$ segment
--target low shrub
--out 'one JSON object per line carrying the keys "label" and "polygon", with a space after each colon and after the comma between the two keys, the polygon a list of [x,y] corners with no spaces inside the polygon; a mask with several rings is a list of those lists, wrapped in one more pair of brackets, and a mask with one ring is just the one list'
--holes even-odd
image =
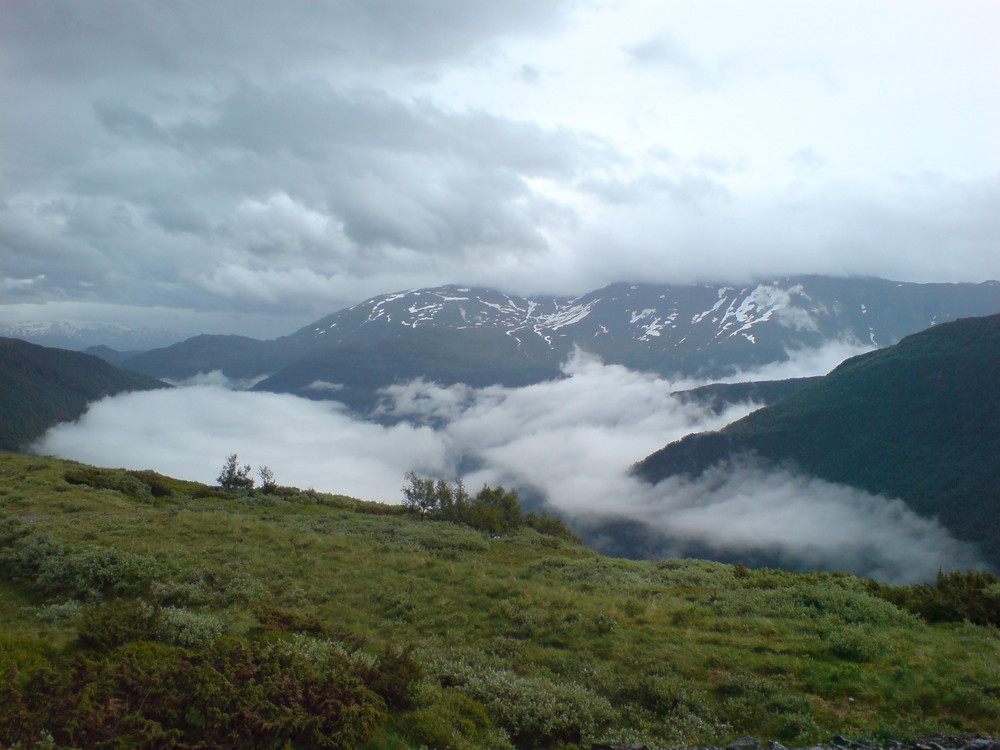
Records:
{"label": "low shrub", "polygon": [[509,670],[487,669],[470,677],[461,690],[485,705],[494,723],[505,729],[516,746],[527,750],[556,747],[562,744],[579,744],[594,737],[598,731],[615,718],[615,711],[607,699],[572,681],[557,681],[539,676],[520,676]]}
{"label": "low shrub", "polygon": [[98,600],[106,596],[136,595],[149,589],[153,580],[161,574],[160,566],[153,560],[129,552],[107,547],[86,547],[74,549],[30,529],[16,520],[7,520],[0,528],[0,569],[8,580],[26,585],[45,596],[86,600]]}
{"label": "low shrub", "polygon": [[272,748],[303,747],[345,750],[361,747],[385,719],[385,703],[350,671],[347,660],[334,652],[318,663],[279,645],[238,642],[224,639],[199,652],[156,643],[132,643],[103,654],[83,652],[65,656],[33,674],[20,685],[8,686],[0,711],[0,735],[6,743],[41,743],[48,733],[57,745],[72,747],[167,747],[183,750],[210,747],[241,747]]}
{"label": "low shrub", "polygon": [[869,591],[875,596],[890,602],[917,615],[929,622],[957,622],[968,621],[974,624],[1000,626],[1000,578],[988,572],[974,571],[956,571],[948,573],[939,572],[933,584],[905,586],[894,586],[867,581]]}
{"label": "low shrub", "polygon": [[[80,467],[67,470],[64,474],[64,479],[71,484],[89,486],[96,489],[106,489],[116,491],[136,499],[148,500],[155,496],[150,484],[144,481],[143,474],[149,474],[153,476],[154,472],[143,472],[102,469],[91,467]],[[164,486],[159,480],[156,485],[162,493]],[[170,494],[168,489],[164,494]]]}
{"label": "low shrub", "polygon": [[887,653],[889,649],[887,641],[881,636],[875,628],[863,625],[842,625],[827,633],[824,638],[834,656],[853,662],[869,662],[876,661]]}
{"label": "low shrub", "polygon": [[479,702],[453,688],[444,688],[426,679],[418,685],[415,692],[416,708],[400,717],[400,728],[407,738],[415,745],[433,750],[515,750],[506,733],[494,726],[485,707]]}

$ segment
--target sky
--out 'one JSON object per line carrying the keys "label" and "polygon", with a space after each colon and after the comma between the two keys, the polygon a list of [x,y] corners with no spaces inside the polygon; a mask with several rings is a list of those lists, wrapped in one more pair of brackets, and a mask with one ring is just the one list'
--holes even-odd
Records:
{"label": "sky", "polygon": [[981,281],[1000,275],[1000,4],[987,0],[511,0],[491,4],[454,0],[212,0],[4,0],[0,14],[0,320],[105,321],[274,337],[375,294],[446,283],[489,286],[520,294],[579,294],[614,281],[744,281],[798,273],[861,274],[913,281]]}
{"label": "sky", "polygon": [[[753,404],[736,405],[720,415],[681,401],[671,393],[698,383],[671,381],[577,354],[565,364],[565,378],[519,388],[442,386],[418,380],[386,388],[382,412],[405,420],[388,426],[356,418],[335,401],[310,401],[292,395],[232,390],[218,374],[216,383],[119,395],[95,403],[79,421],[56,426],[37,444],[38,451],[99,465],[154,470],[214,485],[227,456],[236,451],[242,464],[271,467],[277,483],[399,504],[405,471],[452,479],[460,476],[473,493],[485,483],[530,492],[580,530],[610,516],[639,522],[670,537],[658,556],[682,555],[691,543],[728,555],[765,553],[795,567],[844,570],[897,583],[931,581],[938,571],[981,566],[981,559],[937,523],[910,512],[901,502],[780,470],[743,465],[716,469],[695,481],[672,478],[653,486],[628,475],[629,466],[671,441],[695,431],[717,429],[752,410]],[[815,351],[796,363],[800,372],[824,371],[823,356],[836,361],[842,354],[834,344],[820,357]]]}

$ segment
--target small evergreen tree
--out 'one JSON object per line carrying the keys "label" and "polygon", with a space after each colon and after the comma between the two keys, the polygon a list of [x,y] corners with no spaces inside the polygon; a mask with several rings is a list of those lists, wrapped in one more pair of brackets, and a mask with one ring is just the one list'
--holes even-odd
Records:
{"label": "small evergreen tree", "polygon": [[251,474],[253,468],[249,465],[240,466],[237,454],[235,453],[228,456],[217,480],[220,486],[224,489],[232,491],[239,490],[249,490],[253,489],[255,482]]}

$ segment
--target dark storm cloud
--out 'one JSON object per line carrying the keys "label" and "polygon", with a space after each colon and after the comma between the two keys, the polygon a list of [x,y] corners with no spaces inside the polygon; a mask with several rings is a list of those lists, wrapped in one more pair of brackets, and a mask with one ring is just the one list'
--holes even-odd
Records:
{"label": "dark storm cloud", "polygon": [[[566,210],[532,191],[527,178],[572,180],[581,169],[613,157],[611,150],[594,138],[474,111],[457,112],[356,84],[381,69],[426,67],[453,60],[505,35],[544,30],[560,20],[559,3],[366,3],[171,4],[42,2],[24,5],[7,17],[2,65],[30,104],[4,122],[14,136],[3,150],[9,166],[0,194],[11,197],[0,211],[0,262],[27,277],[57,266],[34,290],[38,299],[68,297],[205,306],[236,301],[308,307],[318,298],[334,299],[353,278],[379,275],[379,263],[402,265],[398,272],[421,273],[449,256],[478,261],[496,254],[540,253],[548,245],[538,229],[563,218]],[[297,287],[307,294],[285,298],[279,292]],[[50,98],[27,95],[35,85]]]}
{"label": "dark storm cloud", "polygon": [[[307,320],[387,290],[452,282],[498,286],[520,293],[579,293],[622,278],[681,282],[732,273],[729,281],[801,271],[876,274],[913,280],[979,280],[1000,274],[995,248],[999,210],[995,180],[975,175],[928,177],[919,169],[860,175],[840,162],[858,143],[840,149],[805,102],[850,123],[853,111],[887,122],[922,122],[863,104],[867,75],[854,83],[837,47],[816,53],[808,65],[828,64],[846,83],[837,98],[802,72],[793,36],[768,42],[766,53],[742,47],[773,27],[734,5],[726,11],[749,34],[699,33],[700,13],[664,13],[653,5],[528,1],[476,3],[453,0],[138,2],[131,0],[14,0],[0,13],[0,275],[17,300],[159,305],[179,309],[286,313]],[[885,149],[918,138],[928,126],[893,136]],[[862,48],[857,64],[886,65],[875,51]],[[949,135],[933,133],[946,171]],[[837,103],[858,91],[863,94],[841,113]],[[603,24],[621,10],[631,22]],[[803,107],[785,109],[800,94]]]}
{"label": "dark storm cloud", "polygon": [[123,70],[206,76],[266,70],[296,62],[305,66],[324,60],[362,66],[433,65],[468,54],[480,44],[509,35],[545,32],[560,22],[565,3],[556,1],[508,0],[503,3],[469,3],[450,0],[333,0],[319,4],[305,0],[265,0],[260,2],[176,0],[167,3],[102,0],[69,3],[64,0],[15,0],[13,12],[4,13],[5,67],[20,76],[27,72],[73,80],[120,74]]}

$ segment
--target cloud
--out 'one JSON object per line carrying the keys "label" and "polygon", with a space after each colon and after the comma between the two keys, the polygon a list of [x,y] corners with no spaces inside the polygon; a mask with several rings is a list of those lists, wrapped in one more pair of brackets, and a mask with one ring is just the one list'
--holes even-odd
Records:
{"label": "cloud", "polygon": [[[897,580],[924,580],[941,568],[975,564],[976,558],[933,521],[919,518],[900,503],[816,480],[744,466],[691,483],[673,479],[650,487],[627,474],[632,463],[690,432],[718,428],[753,409],[753,404],[736,405],[720,416],[671,396],[671,392],[698,383],[669,381],[577,355],[567,363],[564,378],[522,388],[442,386],[420,380],[387,388],[377,423],[352,418],[339,404],[284,395],[234,391],[207,385],[119,396],[95,403],[79,422],[53,427],[39,444],[38,451],[101,465],[147,468],[212,483],[225,456],[237,451],[243,461],[271,466],[280,482],[398,503],[403,473],[412,469],[431,476],[462,477],[471,489],[485,483],[519,487],[585,528],[611,518],[631,519],[664,536],[658,548],[664,555],[689,548],[768,554],[798,566],[842,569]],[[801,369],[794,374],[815,374],[815,370]]]}
{"label": "cloud", "polygon": [[752,380],[780,380],[811,375],[825,375],[846,359],[876,349],[872,344],[865,345],[855,340],[833,340],[818,347],[786,351],[788,359],[784,361],[776,361],[748,371],[741,371],[721,379],[717,382],[737,383]]}
{"label": "cloud", "polygon": [[213,483],[227,454],[237,452],[245,463],[270,465],[280,483],[346,493],[368,499],[397,500],[405,466],[436,475],[451,470],[443,441],[429,428],[403,424],[387,427],[351,419],[337,402],[317,402],[286,395],[234,391],[210,384],[126,395],[96,402],[78,422],[56,426],[44,437],[40,451],[101,465],[156,469],[172,475]]}
{"label": "cloud", "polygon": [[[980,34],[994,14],[984,7],[959,13],[922,6],[901,20],[908,33],[882,34],[883,13],[818,5],[813,13],[761,13],[725,2],[726,29],[719,29],[716,13],[639,3],[504,2],[480,3],[337,0],[319,5],[302,0],[216,3],[41,0],[14,4],[0,19],[4,48],[0,64],[12,104],[3,110],[0,161],[0,264],[11,278],[39,280],[15,289],[19,301],[105,304],[108,317],[126,322],[136,306],[248,314],[267,312],[314,319],[378,293],[440,283],[486,284],[517,293],[580,293],[619,280],[739,282],[800,272],[874,274],[908,281],[977,280],[1000,276],[996,247],[1000,201],[991,113],[982,103],[996,99],[993,79],[975,74],[996,48]],[[958,32],[914,48],[919,29],[938,29],[943,14]],[[815,70],[828,70],[841,84],[836,92],[815,83]],[[253,335],[258,329],[249,321],[236,330]]]}
{"label": "cloud", "polygon": [[163,378],[163,380],[173,385],[185,388],[195,386],[216,387],[231,391],[239,391],[248,390],[269,376],[265,374],[250,378],[228,378],[220,369],[208,372],[201,372],[188,378],[178,379]]}
{"label": "cloud", "polygon": [[316,380],[303,388],[305,390],[314,391],[324,393],[335,393],[344,389],[344,385],[339,383],[334,383],[320,380]]}
{"label": "cloud", "polygon": [[762,468],[752,465],[718,467],[695,481],[672,478],[650,487],[625,480],[617,491],[630,500],[623,517],[642,521],[664,536],[657,551],[661,557],[683,552],[690,543],[731,557],[743,553],[759,554],[809,569],[835,569],[897,583],[932,580],[939,570],[986,567],[971,547],[954,539],[934,520],[915,515],[902,501],[869,495],[861,491],[780,470]]}

